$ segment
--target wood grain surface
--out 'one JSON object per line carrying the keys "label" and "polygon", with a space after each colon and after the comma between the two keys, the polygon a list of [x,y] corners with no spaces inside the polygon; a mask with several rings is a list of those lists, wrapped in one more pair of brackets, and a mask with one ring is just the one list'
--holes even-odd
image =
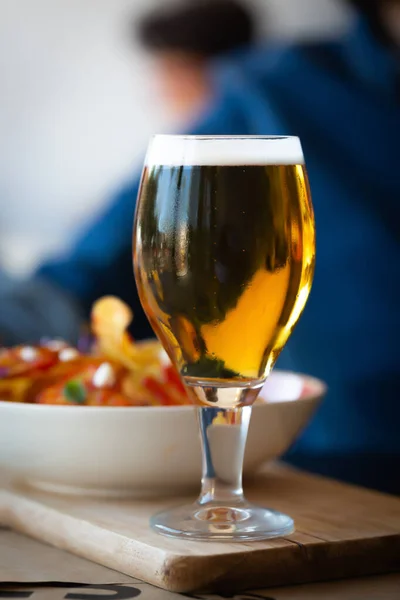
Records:
{"label": "wood grain surface", "polygon": [[262,473],[246,490],[248,500],[286,512],[295,518],[296,530],[292,535],[271,541],[233,544],[180,541],[159,536],[149,529],[148,521],[152,514],[173,504],[187,502],[188,498],[149,500],[109,500],[55,495],[27,489],[5,489],[0,492],[0,522],[30,536],[131,576],[172,591],[187,592],[201,589],[216,592],[257,588],[389,572],[400,571],[400,499],[307,474],[287,467],[275,466]]}

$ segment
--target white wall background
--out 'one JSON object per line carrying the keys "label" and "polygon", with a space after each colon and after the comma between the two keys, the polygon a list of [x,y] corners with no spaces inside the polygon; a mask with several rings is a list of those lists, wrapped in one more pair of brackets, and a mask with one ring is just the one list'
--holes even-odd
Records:
{"label": "white wall background", "polygon": [[[165,127],[156,101],[151,95],[146,80],[146,63],[138,48],[133,48],[128,36],[127,23],[135,15],[158,0],[0,0],[0,265],[17,273],[27,273],[45,256],[62,249],[71,243],[78,226],[82,227],[110,196],[113,190],[134,172],[140,160],[149,134]],[[262,16],[264,29],[275,36],[288,38],[331,35],[346,24],[347,12],[334,0],[248,0],[257,6]]]}

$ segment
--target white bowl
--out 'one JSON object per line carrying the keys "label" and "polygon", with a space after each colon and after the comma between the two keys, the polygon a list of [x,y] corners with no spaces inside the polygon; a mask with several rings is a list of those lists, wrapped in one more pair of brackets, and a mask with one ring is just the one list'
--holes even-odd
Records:
{"label": "white bowl", "polygon": [[[21,404],[0,401],[0,469],[10,478],[54,491],[95,495],[140,495],[172,493],[199,486],[201,474],[201,453],[194,407],[80,407]],[[276,458],[285,452],[308,421],[325,393],[325,385],[316,379],[290,373],[275,371],[269,378],[260,395],[262,402],[254,406],[245,455],[244,474],[250,474],[266,461]]]}

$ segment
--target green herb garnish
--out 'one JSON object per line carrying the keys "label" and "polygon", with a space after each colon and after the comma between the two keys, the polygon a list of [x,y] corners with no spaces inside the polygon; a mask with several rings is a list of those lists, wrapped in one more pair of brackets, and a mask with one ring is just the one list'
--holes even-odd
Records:
{"label": "green herb garnish", "polygon": [[86,390],[82,382],[78,380],[71,380],[66,383],[63,390],[63,393],[67,400],[75,404],[84,404],[87,395]]}

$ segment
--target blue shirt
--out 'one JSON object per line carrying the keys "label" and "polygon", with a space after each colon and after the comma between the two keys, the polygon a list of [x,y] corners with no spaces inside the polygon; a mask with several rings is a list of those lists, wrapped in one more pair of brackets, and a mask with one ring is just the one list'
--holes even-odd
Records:
{"label": "blue shirt", "polygon": [[[216,88],[216,103],[190,133],[215,134],[294,134],[301,138],[310,180],[317,225],[317,264],[313,289],[305,311],[278,363],[278,367],[290,368],[315,375],[328,383],[329,395],[296,446],[296,452],[315,453],[369,452],[400,454],[399,343],[400,336],[399,283],[400,160],[400,126],[398,66],[391,54],[375,41],[365,24],[360,23],[340,41],[274,49],[260,48],[214,66],[213,74]],[[131,262],[131,231],[138,184],[136,180],[115,198],[109,209],[82,238],[68,257],[42,267],[40,275],[78,297],[87,310],[95,299],[105,293],[117,294],[132,305],[136,313],[135,333],[143,336],[151,332],[141,311],[134,286]]]}

